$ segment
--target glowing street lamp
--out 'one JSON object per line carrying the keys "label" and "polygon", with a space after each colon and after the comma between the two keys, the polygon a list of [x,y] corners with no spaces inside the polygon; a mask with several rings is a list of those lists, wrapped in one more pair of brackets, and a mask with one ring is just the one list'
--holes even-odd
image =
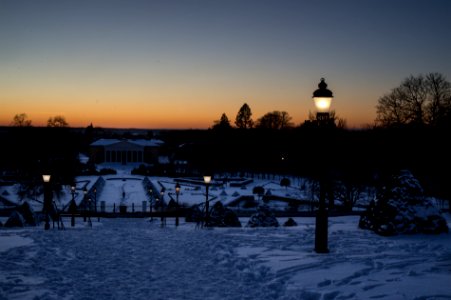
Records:
{"label": "glowing street lamp", "polygon": [[177,203],[176,210],[176,219],[175,226],[177,227],[179,224],[179,217],[178,213],[179,201],[179,196],[180,190],[181,188],[179,183],[176,183],[175,187],[176,195],[176,205]]}
{"label": "glowing street lamp", "polygon": [[42,175],[43,180],[44,184],[44,199],[43,210],[45,214],[45,225],[44,230],[50,230],[49,215],[51,204],[51,200],[52,202],[51,196],[50,183],[51,175]]}
{"label": "glowing street lamp", "polygon": [[[326,185],[326,179],[325,179],[327,171],[324,167],[319,166],[321,174],[320,181],[320,189],[319,206],[316,214],[315,237],[315,251],[318,253],[328,253],[328,214],[325,201]],[[329,110],[333,96],[333,93],[328,88],[323,77],[318,85],[318,89],[313,92],[313,98],[317,111],[317,123],[320,128],[327,128],[330,124],[330,114]],[[326,149],[319,149],[322,151]]]}
{"label": "glowing street lamp", "polygon": [[206,194],[205,211],[205,226],[208,226],[209,224],[209,198],[208,200],[209,193],[208,195],[209,189],[209,185],[211,181],[212,177],[208,175],[203,177],[204,178],[204,182],[206,186]]}
{"label": "glowing street lamp", "polygon": [[324,78],[320,78],[322,79],[318,85],[318,89],[313,92],[313,98],[315,105],[317,109],[317,113],[316,117],[319,124],[320,125],[328,124],[330,116],[330,112],[329,111],[333,97],[333,94],[331,90],[327,89],[327,85]]}

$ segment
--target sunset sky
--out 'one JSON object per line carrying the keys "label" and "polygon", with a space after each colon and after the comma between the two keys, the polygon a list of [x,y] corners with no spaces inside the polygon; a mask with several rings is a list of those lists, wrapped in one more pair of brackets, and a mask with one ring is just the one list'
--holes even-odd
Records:
{"label": "sunset sky", "polygon": [[9,125],[15,114],[26,113],[35,126],[45,125],[49,117],[62,114],[72,127],[85,127],[92,122],[94,126],[137,128],[207,128],[225,112],[232,122],[243,103],[249,104],[255,120],[271,110],[288,111],[296,124],[302,123],[315,108],[311,96],[323,76],[335,96],[332,106],[339,116],[346,119],[351,128],[373,123],[378,99],[410,75],[439,72],[451,81],[451,0],[344,0],[298,1],[282,0],[142,0],[54,0],[0,0],[0,125]]}

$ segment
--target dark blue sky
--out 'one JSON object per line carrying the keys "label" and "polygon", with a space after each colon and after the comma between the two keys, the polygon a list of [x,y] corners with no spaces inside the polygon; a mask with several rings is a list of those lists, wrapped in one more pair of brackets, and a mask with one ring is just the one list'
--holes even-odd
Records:
{"label": "dark blue sky", "polygon": [[209,127],[224,111],[232,120],[243,102],[249,103],[255,119],[272,110],[285,110],[300,124],[314,108],[311,95],[321,77],[325,77],[335,96],[333,107],[352,127],[373,122],[378,98],[400,84],[404,77],[438,71],[451,80],[451,42],[449,31],[451,27],[451,0],[412,1],[327,0],[321,1],[187,1],[99,1],[45,1],[0,0],[0,104],[0,124],[7,124],[16,113],[26,112],[38,125],[52,115],[63,114],[72,125],[84,125],[92,122],[101,126],[174,127]]}

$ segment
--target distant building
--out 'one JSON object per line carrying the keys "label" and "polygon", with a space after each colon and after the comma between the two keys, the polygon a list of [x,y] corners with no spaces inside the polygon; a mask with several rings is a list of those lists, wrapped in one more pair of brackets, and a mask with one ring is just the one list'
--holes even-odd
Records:
{"label": "distant building", "polygon": [[142,139],[138,140],[118,139],[100,139],[90,144],[90,161],[96,163],[120,163],[124,164],[131,163],[153,163],[158,161],[160,149],[164,143],[163,141],[154,139],[148,140]]}

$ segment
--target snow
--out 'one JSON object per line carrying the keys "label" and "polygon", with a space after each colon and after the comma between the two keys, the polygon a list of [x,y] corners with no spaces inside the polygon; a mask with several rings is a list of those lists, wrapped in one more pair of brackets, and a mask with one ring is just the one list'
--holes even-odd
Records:
{"label": "snow", "polygon": [[136,144],[142,146],[152,147],[156,147],[160,146],[165,143],[164,142],[160,140],[153,139],[149,140],[141,139],[132,140],[114,139],[99,139],[91,144],[91,146],[110,146],[115,144],[124,143]]}
{"label": "snow", "polygon": [[[75,227],[70,227],[70,217],[64,217],[65,230],[44,230],[43,226],[14,229],[0,228],[0,299],[165,299],[211,299],[283,299],[451,299],[451,235],[404,235],[384,237],[367,230],[358,229],[359,216],[329,217],[329,254],[314,253],[315,217],[295,217],[298,226],[270,228],[217,228],[201,229],[181,218],[177,228],[173,218],[168,218],[166,227],[160,227],[160,219],[136,218],[92,218],[92,227],[78,218]],[[142,183],[145,177],[130,175],[130,166],[109,165],[101,167],[115,168],[119,174],[104,176],[105,184],[97,196],[98,205],[105,200],[107,211],[123,202],[140,212],[143,201],[149,200]],[[244,189],[240,187],[211,187],[209,191],[213,204],[220,199],[225,205],[240,195],[252,195],[252,187],[262,185],[274,195],[289,196],[300,199],[308,199],[306,192],[294,187],[302,185],[292,178],[292,187],[283,188],[278,184],[280,180],[255,180]],[[205,202],[205,186],[181,182],[180,203],[188,206]],[[163,177],[148,177],[155,187],[165,187],[165,201],[175,197],[175,180]],[[83,188],[91,189],[97,181],[97,176],[77,177],[76,198],[78,204],[83,198]],[[8,192],[3,196],[17,203],[15,186],[0,187],[0,193]],[[65,187],[64,193],[57,201],[59,207],[66,205],[72,198],[70,187]],[[250,218],[240,218],[241,224],[246,225]],[[43,205],[36,201],[34,209],[40,210]],[[281,225],[288,218],[277,218]],[[451,215],[444,214],[449,224]]]}
{"label": "snow", "polygon": [[[102,190],[98,192],[95,200],[93,193],[89,193],[93,202],[97,202],[97,210],[101,211],[101,202],[105,202],[105,208],[107,212],[118,211],[118,207],[122,204],[127,205],[127,211],[132,211],[132,206],[137,213],[143,210],[143,201],[150,201],[147,192],[143,187],[142,182],[145,178],[144,176],[134,175],[130,175],[130,170],[135,167],[139,167],[139,164],[130,164],[124,165],[117,163],[108,163],[99,165],[99,169],[103,168],[114,169],[117,171],[117,175],[104,175],[105,184]],[[221,201],[225,206],[240,196],[247,195],[254,196],[252,192],[255,186],[262,186],[273,195],[298,199],[309,199],[310,197],[307,192],[298,188],[303,181],[300,178],[292,179],[292,187],[281,187],[279,183],[281,179],[265,180],[254,179],[252,183],[248,184],[244,187],[235,187],[228,185],[221,187],[211,186],[209,190],[209,197],[212,206],[217,201]],[[202,204],[205,200],[205,187],[203,183],[203,179],[199,178],[198,184],[186,182],[180,182],[181,188],[179,196],[179,203],[188,207],[197,204]],[[74,195],[75,202],[80,205],[84,198],[84,189],[91,191],[100,176],[78,176],[76,179],[76,189]],[[175,200],[175,186],[176,182],[174,178],[162,177],[148,177],[152,184],[159,190],[164,187],[165,193],[163,197],[167,204],[171,198]],[[53,196],[59,209],[68,207],[72,197],[70,186],[64,186],[60,197]],[[11,186],[0,186],[0,194],[6,192],[9,194],[3,197],[17,204],[21,202],[17,197],[18,184]],[[42,195],[36,196],[38,202],[33,199],[28,199],[30,204],[34,210],[39,211],[42,209]],[[288,203],[279,201],[271,201],[271,207],[283,210],[288,208]],[[306,206],[302,205],[300,209],[309,210],[310,206]],[[149,209],[148,202],[145,208]]]}
{"label": "snow", "polygon": [[[0,299],[451,299],[449,284],[451,277],[451,238],[449,234],[382,237],[371,232],[357,228],[358,216],[329,218],[329,254],[317,254],[313,251],[315,218],[294,218],[300,226],[287,228],[228,228],[198,229],[195,224],[182,222],[176,229],[173,218],[167,221],[167,227],[161,228],[158,219],[151,222],[147,219],[103,219],[93,222],[92,228],[80,221],[75,228],[71,228],[69,218],[64,219],[66,230],[43,230],[42,226],[15,230],[0,230]],[[283,223],[287,219],[279,217],[279,222]],[[241,223],[246,224],[247,220],[243,218]]]}
{"label": "snow", "polygon": [[1,239],[0,250],[0,254],[1,252],[5,252],[8,250],[12,248],[18,247],[25,246],[32,243],[33,241],[32,239],[23,237],[16,235],[10,235],[12,236],[4,235],[6,236],[1,236],[0,241]]}

